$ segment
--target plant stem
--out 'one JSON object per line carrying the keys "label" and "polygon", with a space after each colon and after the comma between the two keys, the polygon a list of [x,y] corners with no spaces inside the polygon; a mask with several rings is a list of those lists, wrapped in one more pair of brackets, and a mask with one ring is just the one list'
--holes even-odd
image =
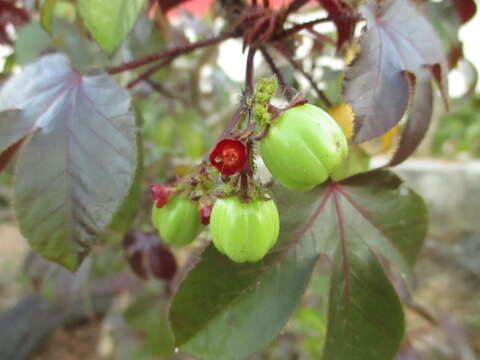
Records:
{"label": "plant stem", "polygon": [[141,82],[148,79],[151,76],[162,68],[170,63],[174,60],[174,57],[169,57],[163,61],[151,67],[136,78],[128,83],[126,86],[129,90],[130,89],[134,87]]}
{"label": "plant stem", "polygon": [[276,76],[281,89],[283,90],[288,100],[290,100],[293,95],[292,91],[291,90],[286,83],[284,79],[282,74],[276,65],[272,57],[265,47],[261,47],[260,50],[264,58],[272,73]]}
{"label": "plant stem", "polygon": [[222,132],[220,136],[218,141],[219,141],[227,137],[240,120],[241,119],[241,115],[244,109],[244,106],[243,101],[232,116],[230,120]]}
{"label": "plant stem", "polygon": [[234,36],[234,32],[226,32],[217,36],[205,39],[183,46],[176,47],[168,49],[164,49],[160,51],[146,56],[130,62],[125,63],[119,66],[107,68],[104,70],[111,75],[134,69],[167,57],[175,58],[181,55],[187,54],[199,48],[207,46],[216,44]]}
{"label": "plant stem", "polygon": [[321,23],[332,21],[332,18],[328,17],[324,18],[318,19],[312,21],[295,25],[289,29],[283,30],[274,36],[273,40],[277,41],[283,39],[292,35],[302,30],[311,28],[315,25]]}
{"label": "plant stem", "polygon": [[310,74],[307,73],[300,64],[296,62],[291,54],[290,54],[278,45],[276,45],[275,48],[278,52],[286,58],[290,64],[306,78],[319,97],[327,107],[331,107],[332,104],[325,94],[317,85],[315,81]]}
{"label": "plant stem", "polygon": [[253,93],[254,87],[254,57],[257,49],[255,48],[250,47],[248,52],[246,65],[245,84],[245,95],[248,99]]}

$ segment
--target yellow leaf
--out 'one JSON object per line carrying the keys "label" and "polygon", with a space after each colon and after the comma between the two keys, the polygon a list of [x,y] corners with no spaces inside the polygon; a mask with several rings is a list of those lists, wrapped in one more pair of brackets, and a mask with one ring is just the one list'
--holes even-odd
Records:
{"label": "yellow leaf", "polygon": [[355,116],[350,105],[346,103],[342,103],[328,109],[328,112],[339,125],[342,129],[344,133],[348,140],[352,140],[351,139],[353,135],[353,130],[354,120]]}

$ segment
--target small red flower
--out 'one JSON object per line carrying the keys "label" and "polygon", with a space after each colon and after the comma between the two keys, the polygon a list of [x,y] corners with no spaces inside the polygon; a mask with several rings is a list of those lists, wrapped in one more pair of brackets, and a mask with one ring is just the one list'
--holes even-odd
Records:
{"label": "small red flower", "polygon": [[220,141],[213,149],[210,154],[210,161],[212,165],[216,167],[221,174],[227,175],[231,175],[240,171],[241,171],[244,166],[247,159],[247,148],[244,143],[236,139],[227,138]]}
{"label": "small red flower", "polygon": [[200,220],[203,225],[208,225],[210,222],[210,218],[213,206],[214,205],[209,204],[207,205],[205,205],[200,208]]}
{"label": "small red flower", "polygon": [[154,198],[155,206],[158,208],[162,208],[167,202],[170,197],[173,193],[174,192],[174,188],[168,186],[156,184],[151,184],[153,185],[150,185],[152,196],[153,200]]}

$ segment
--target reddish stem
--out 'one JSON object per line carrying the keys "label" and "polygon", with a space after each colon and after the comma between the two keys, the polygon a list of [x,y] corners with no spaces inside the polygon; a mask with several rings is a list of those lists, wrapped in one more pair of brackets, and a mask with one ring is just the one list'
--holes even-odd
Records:
{"label": "reddish stem", "polygon": [[119,66],[107,68],[106,67],[105,71],[112,75],[137,68],[156,61],[163,58],[170,57],[174,58],[182,55],[187,54],[199,48],[211,45],[216,44],[234,36],[234,32],[226,32],[215,37],[205,39],[183,46],[166,49],[160,51],[133,61],[125,63]]}
{"label": "reddish stem", "polygon": [[248,99],[253,93],[254,87],[254,57],[257,49],[253,47],[250,47],[248,52],[246,65],[245,86],[245,95]]}
{"label": "reddish stem", "polygon": [[292,35],[302,30],[312,28],[314,25],[326,22],[332,21],[332,17],[328,17],[324,18],[318,19],[312,21],[300,24],[295,25],[292,27],[288,29],[284,30],[280,32],[274,36],[273,40],[276,41],[283,39]]}
{"label": "reddish stem", "polygon": [[163,61],[151,67],[136,78],[128,83],[126,86],[129,89],[134,87],[141,82],[148,79],[151,76],[162,68],[169,64],[170,63],[174,60],[174,57],[169,57]]}
{"label": "reddish stem", "polygon": [[317,85],[313,78],[304,70],[302,66],[293,59],[292,55],[285,51],[284,49],[277,45],[275,48],[278,52],[284,56],[294,68],[298,71],[308,80],[310,84],[317,94],[318,96],[324,103],[327,107],[331,107],[333,105],[332,104],[325,94]]}
{"label": "reddish stem", "polygon": [[284,91],[286,96],[289,101],[293,95],[293,94],[291,90],[286,83],[281,72],[276,65],[272,57],[268,51],[267,52],[266,48],[262,47],[260,50],[264,58],[272,73],[276,76],[281,89]]}

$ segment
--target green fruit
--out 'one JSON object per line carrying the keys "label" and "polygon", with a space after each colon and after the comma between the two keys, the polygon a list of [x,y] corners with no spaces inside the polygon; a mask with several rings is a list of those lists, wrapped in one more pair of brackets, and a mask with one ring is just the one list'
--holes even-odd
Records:
{"label": "green fruit", "polygon": [[180,246],[188,244],[194,240],[201,230],[199,211],[197,204],[188,199],[181,196],[174,196],[161,208],[157,208],[154,204],[152,211],[152,222],[155,227],[164,241],[171,244]]}
{"label": "green fruit", "polygon": [[260,142],[260,152],[265,163],[274,178],[284,186],[294,191],[307,191],[324,182],[332,172],[346,157],[348,153],[348,145],[347,140],[342,130],[329,114],[314,105],[306,104],[288,109],[283,112],[269,130],[267,134]]}
{"label": "green fruit", "polygon": [[226,199],[218,199],[215,203],[211,214],[210,223],[213,242],[216,248],[235,262],[252,262],[257,261],[263,258],[269,250],[273,247],[277,240],[279,232],[279,218],[277,208],[273,200],[256,200],[246,203],[241,202],[238,197],[234,196]]}

